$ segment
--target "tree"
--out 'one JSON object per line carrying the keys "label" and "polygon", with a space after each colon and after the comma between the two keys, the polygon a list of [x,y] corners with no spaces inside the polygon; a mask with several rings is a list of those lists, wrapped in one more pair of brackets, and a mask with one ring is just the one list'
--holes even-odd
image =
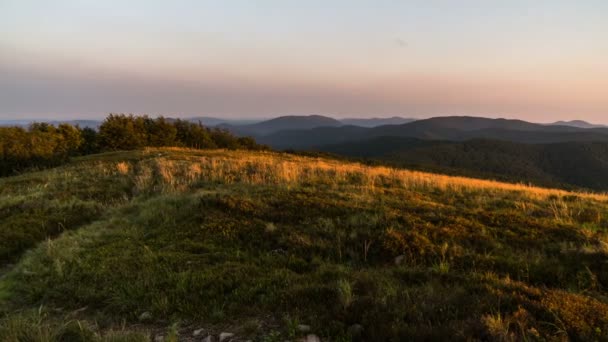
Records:
{"label": "tree", "polygon": [[238,139],[234,137],[231,133],[223,129],[216,128],[211,131],[211,138],[216,146],[220,148],[235,149],[239,148]]}
{"label": "tree", "polygon": [[154,120],[146,117],[145,120],[145,125],[147,137],[147,142],[148,146],[153,146],[157,147],[164,146],[176,146],[176,141],[177,129],[172,123],[168,122],[165,118],[161,116]]}
{"label": "tree", "polygon": [[81,134],[81,130],[77,126],[73,126],[68,124],[60,124],[56,130],[60,138],[60,140],[56,148],[56,152],[63,155],[68,156],[72,156],[78,153],[79,149],[83,142],[83,138]]}
{"label": "tree", "polygon": [[110,114],[101,125],[99,131],[99,147],[103,150],[128,150],[137,149],[145,146],[147,141],[144,124],[144,119],[140,116],[137,120],[133,115],[115,114]]}
{"label": "tree", "polygon": [[211,137],[209,130],[200,123],[197,124],[178,119],[173,123],[176,128],[176,138],[180,146],[199,149],[210,148],[217,148]]}
{"label": "tree", "polygon": [[211,130],[200,123],[197,124],[182,120],[169,121],[163,117],[152,119],[147,116],[137,116],[121,114],[111,114],[104,120],[97,133],[94,129],[62,124],[56,126],[46,123],[33,123],[26,129],[19,127],[0,127],[0,177],[31,168],[55,166],[67,161],[71,156],[97,153],[102,151],[131,150],[149,146],[179,146],[202,149],[208,148],[251,149],[255,150],[267,148],[258,144],[250,137],[237,138],[226,130],[216,129]]}
{"label": "tree", "polygon": [[89,127],[84,127],[86,128],[81,129],[82,144],[80,146],[79,150],[79,154],[83,155],[92,154],[100,152],[98,141],[98,132],[93,129]]}

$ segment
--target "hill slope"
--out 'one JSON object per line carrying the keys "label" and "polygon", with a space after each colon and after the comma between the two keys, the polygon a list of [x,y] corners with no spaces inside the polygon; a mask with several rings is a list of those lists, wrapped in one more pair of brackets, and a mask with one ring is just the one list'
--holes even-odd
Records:
{"label": "hill slope", "polygon": [[559,187],[574,187],[590,189],[598,191],[608,191],[608,142],[571,142],[548,144],[522,144],[505,141],[475,139],[463,142],[425,140],[399,137],[380,137],[367,140],[322,146],[316,150],[347,156],[377,159],[394,165],[413,167],[470,176],[487,177],[519,182],[529,182],[541,185]]}
{"label": "hill slope", "polygon": [[0,275],[0,308],[7,315],[0,320],[0,340],[20,339],[47,331],[56,336],[98,335],[108,340],[117,332],[136,340],[148,334],[174,334],[188,339],[194,329],[205,328],[205,335],[229,330],[242,339],[266,336],[266,340],[296,339],[302,333],[297,324],[310,325],[311,331],[327,340],[383,340],[550,339],[599,340],[608,338],[608,267],[608,197],[386,168],[275,153],[152,149],[144,151],[106,154],[84,157],[60,168],[0,179],[0,229],[3,260],[17,262]]}

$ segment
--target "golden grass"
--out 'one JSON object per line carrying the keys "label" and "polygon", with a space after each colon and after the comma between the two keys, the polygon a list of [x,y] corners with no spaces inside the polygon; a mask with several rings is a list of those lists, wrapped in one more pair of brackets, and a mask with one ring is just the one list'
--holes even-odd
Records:
{"label": "golden grass", "polygon": [[[153,158],[145,159],[136,167],[126,165],[122,162],[116,164],[116,170],[121,174],[137,169],[131,174],[139,188],[149,187],[155,175],[165,190],[182,190],[197,182],[239,183],[281,185],[293,186],[311,184],[330,186],[350,186],[369,191],[390,187],[463,193],[472,192],[483,192],[487,195],[513,193],[531,199],[541,200],[555,198],[555,200],[568,196],[601,201],[608,201],[608,194],[587,193],[537,187],[524,184],[517,184],[407,170],[378,166],[368,166],[358,163],[338,161],[329,159],[298,156],[283,153],[215,150],[202,151],[177,148],[164,148],[162,149],[147,149],[143,154]],[[562,203],[554,202],[553,207],[556,216],[567,215],[569,209]]]}
{"label": "golden grass", "polygon": [[128,174],[130,168],[128,163],[124,162],[119,162],[117,165],[117,171],[121,174],[125,175]]}

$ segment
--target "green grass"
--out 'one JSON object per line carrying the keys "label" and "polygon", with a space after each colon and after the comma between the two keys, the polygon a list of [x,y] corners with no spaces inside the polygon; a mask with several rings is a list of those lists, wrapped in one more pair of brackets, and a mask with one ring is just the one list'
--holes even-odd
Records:
{"label": "green grass", "polygon": [[[0,280],[0,302],[5,318],[0,324],[1,340],[23,340],[20,326],[40,326],[44,339],[74,325],[71,313],[79,309],[77,320],[88,335],[79,340],[98,340],[120,327],[123,335],[134,330],[134,340],[143,336],[137,329],[149,331],[165,330],[168,337],[187,333],[187,327],[204,327],[212,331],[231,331],[244,338],[286,339],[298,334],[295,322],[310,325],[314,333],[332,340],[347,340],[349,326],[362,324],[364,340],[444,339],[537,340],[549,339],[608,340],[608,198],[602,195],[584,194],[378,168],[266,152],[159,150],[88,156],[64,167],[0,180],[1,246],[6,263],[16,262]],[[48,309],[43,315],[27,313],[41,306]],[[142,325],[138,318],[146,312],[153,317]],[[179,321],[186,329],[170,328]]]}

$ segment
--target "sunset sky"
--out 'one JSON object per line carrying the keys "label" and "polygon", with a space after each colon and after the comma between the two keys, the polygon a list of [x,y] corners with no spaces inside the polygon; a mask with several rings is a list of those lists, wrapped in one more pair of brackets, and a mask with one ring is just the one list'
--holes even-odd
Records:
{"label": "sunset sky", "polygon": [[421,118],[442,115],[465,115],[517,118],[540,122],[579,119],[608,124],[608,0],[473,1],[321,0],[201,0],[195,1],[111,0],[0,0],[0,119],[39,118],[100,118],[111,112],[162,114],[170,116],[263,117],[316,114],[338,117],[400,116]]}

